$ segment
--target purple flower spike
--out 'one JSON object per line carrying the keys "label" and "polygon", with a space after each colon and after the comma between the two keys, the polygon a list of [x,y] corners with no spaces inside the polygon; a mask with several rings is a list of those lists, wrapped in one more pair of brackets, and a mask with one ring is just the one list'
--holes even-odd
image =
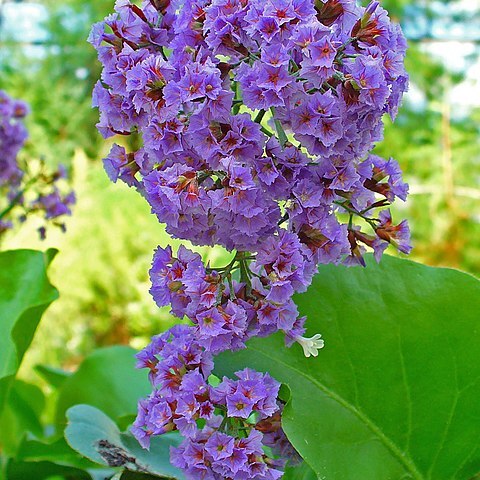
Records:
{"label": "purple flower spike", "polygon": [[217,385],[211,381],[214,354],[245,348],[247,340],[283,330],[287,345],[298,342],[307,356],[317,356],[325,344],[320,334],[305,338],[305,318],[300,316],[292,296],[309,288],[319,263],[366,265],[364,254],[371,250],[378,261],[389,244],[409,253],[409,233],[406,221],[395,226],[387,208],[397,197],[405,201],[408,191],[397,163],[368,153],[383,136],[383,114],[396,115],[409,80],[404,68],[406,43],[399,27],[393,24],[377,1],[362,9],[355,0],[206,0],[186,2],[156,0],[139,5],[123,0],[116,5],[116,13],[93,27],[89,40],[98,51],[103,67],[102,79],[94,89],[94,105],[100,108],[99,131],[106,137],[139,133],[143,143],[139,150],[129,153],[116,145],[103,163],[112,181],[120,180],[137,189],[170,235],[200,247],[219,245],[228,251],[229,261],[204,264],[200,255],[181,245],[176,253],[169,247],[156,249],[150,272],[151,294],[159,307],[170,305],[172,315],[189,322],[152,339],[152,343],[138,355],[138,367],[147,368],[154,393],[141,403],[133,431],[143,446],[148,444],[151,436],[178,429],[186,440],[172,452],[172,462],[184,471],[187,479],[269,480],[281,478],[286,460],[299,459],[281,429],[282,402],[278,399],[279,383],[267,375],[247,369],[237,373],[236,379],[225,378]]}

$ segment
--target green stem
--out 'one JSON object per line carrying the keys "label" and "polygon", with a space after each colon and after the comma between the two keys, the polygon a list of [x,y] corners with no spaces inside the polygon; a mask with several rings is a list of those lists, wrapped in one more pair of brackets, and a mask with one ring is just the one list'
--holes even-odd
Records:
{"label": "green stem", "polygon": [[168,62],[169,59],[168,58],[167,54],[165,52],[163,47],[162,47],[159,49],[162,56],[164,60]]}
{"label": "green stem", "polygon": [[362,213],[355,210],[349,207],[344,203],[336,201],[333,202],[333,203],[340,206],[350,213],[351,215],[355,215],[360,217],[367,222],[374,228],[376,228],[375,221],[379,220],[371,219],[363,215],[362,214]]}
{"label": "green stem", "polygon": [[289,214],[287,213],[285,213],[282,218],[278,221],[277,225],[280,226],[280,225],[288,220],[289,220]]}
{"label": "green stem", "polygon": [[348,230],[352,230],[353,226],[353,215],[354,214],[350,213],[349,218]]}
{"label": "green stem", "polygon": [[25,192],[25,190],[22,190],[16,195],[8,206],[1,212],[0,213],[0,220],[2,220],[18,203],[18,202],[21,198]]}
{"label": "green stem", "polygon": [[251,282],[249,272],[249,270],[246,264],[246,260],[243,259],[239,261],[241,262],[240,263],[241,281],[247,284],[248,287],[251,287]]}
{"label": "green stem", "polygon": [[281,146],[284,147],[288,140],[287,136],[280,121],[279,120],[275,118],[275,107],[271,107],[271,110],[274,121],[275,127],[276,128],[279,140]]}
{"label": "green stem", "polygon": [[230,273],[229,272],[226,276],[229,285],[230,293],[230,298],[232,301],[236,299],[234,289],[232,278]]}
{"label": "green stem", "polygon": [[362,214],[364,214],[373,209],[378,208],[380,208],[389,205],[388,199],[387,201],[386,199],[375,203],[369,207],[365,209],[360,212]]}
{"label": "green stem", "polygon": [[266,111],[262,109],[259,112],[256,116],[254,120],[255,123],[261,124],[262,121],[266,112]]}
{"label": "green stem", "polygon": [[36,179],[32,177],[25,185],[23,189],[19,192],[17,194],[13,199],[9,205],[1,212],[0,213],[0,220],[2,220],[18,203],[18,202],[21,198],[27,191],[32,184],[35,183]]}
{"label": "green stem", "polygon": [[226,426],[228,421],[228,417],[226,416],[225,416],[222,421],[220,425],[218,430],[221,432],[223,432],[225,430],[225,426]]}
{"label": "green stem", "polygon": [[7,480],[7,467],[8,459],[5,454],[1,454],[0,452],[0,480]]}
{"label": "green stem", "polygon": [[261,130],[262,132],[269,137],[272,137],[273,135],[273,133],[264,127],[262,125]]}

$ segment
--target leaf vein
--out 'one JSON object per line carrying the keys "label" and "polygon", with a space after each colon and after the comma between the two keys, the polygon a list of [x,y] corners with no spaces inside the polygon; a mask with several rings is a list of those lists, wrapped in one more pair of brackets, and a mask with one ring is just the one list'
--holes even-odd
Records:
{"label": "leaf vein", "polygon": [[432,474],[441,452],[444,448],[445,444],[457,406],[460,392],[458,380],[458,369],[456,356],[453,348],[448,337],[447,338],[447,343],[451,352],[452,361],[454,377],[455,385],[455,396],[452,403],[447,419],[440,444],[434,457],[427,473],[428,478],[432,478]]}
{"label": "leaf vein", "polygon": [[342,397],[334,392],[314,378],[308,377],[303,371],[280,359],[269,355],[263,351],[256,348],[251,345],[249,348],[270,359],[284,365],[287,369],[291,369],[311,383],[333,400],[352,413],[368,427],[376,436],[380,441],[391,453],[395,458],[412,476],[415,480],[424,480],[413,461],[404,453],[400,449],[392,440],[388,438],[374,422],[362,412]]}
{"label": "leaf vein", "polygon": [[410,386],[407,380],[407,375],[406,364],[404,355],[402,347],[402,341],[401,332],[399,328],[398,333],[399,350],[400,362],[407,400],[407,431],[405,451],[409,451],[411,439],[412,431],[412,399],[411,395]]}

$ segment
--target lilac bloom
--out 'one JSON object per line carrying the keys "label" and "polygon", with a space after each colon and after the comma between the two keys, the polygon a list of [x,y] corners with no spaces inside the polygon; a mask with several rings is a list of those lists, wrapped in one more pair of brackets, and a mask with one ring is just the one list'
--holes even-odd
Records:
{"label": "lilac bloom", "polygon": [[266,46],[262,51],[261,56],[261,60],[266,64],[270,65],[274,67],[287,66],[291,58],[285,46],[281,44],[272,44]]}
{"label": "lilac bloom", "polygon": [[[387,113],[394,117],[408,82],[403,66],[406,46],[404,37],[376,1],[364,10],[352,0],[314,2],[305,0],[201,0],[197,2],[157,1],[136,5],[120,0],[104,25],[96,25],[89,36],[103,65],[102,82],[95,87],[94,103],[100,110],[99,130],[105,136],[138,132],[144,146],[131,154],[117,146],[105,163],[110,177],[128,182],[142,194],[169,234],[202,247],[218,244],[237,254],[228,265],[217,268],[204,264],[200,256],[181,246],[175,256],[170,248],[157,250],[151,270],[151,293],[158,305],[170,305],[173,315],[191,320],[194,326],[177,326],[152,340],[151,345],[138,355],[138,367],[147,368],[155,393],[140,405],[134,432],[145,447],[152,436],[176,429],[187,439],[172,452],[172,461],[191,479],[249,478],[278,479],[287,458],[297,457],[282,431],[277,382],[268,376],[248,369],[237,373],[237,380],[224,379],[216,388],[207,383],[213,368],[212,354],[243,348],[247,339],[283,330],[288,344],[296,340],[308,355],[316,355],[323,344],[320,333],[305,339],[304,317],[300,317],[292,296],[307,289],[319,263],[362,263],[365,246],[373,250],[377,260],[390,242],[404,252],[409,251],[407,224],[394,225],[389,213],[380,208],[397,198],[405,199],[408,190],[396,163],[367,154],[383,136],[382,116]],[[339,213],[356,210],[369,219],[373,231],[365,233],[354,224],[355,215],[347,225]],[[0,184],[18,178],[15,164],[9,163],[0,172]],[[0,111],[12,111],[0,97]],[[275,124],[267,111],[274,106]],[[241,424],[242,435],[233,434]],[[59,206],[52,200],[52,212]]]}
{"label": "lilac bloom", "polygon": [[266,4],[263,12],[265,16],[274,18],[277,21],[278,25],[281,25],[292,20],[296,17],[296,12],[291,0],[269,0]]}
{"label": "lilac bloom", "polygon": [[226,402],[227,406],[227,412],[230,417],[239,417],[247,419],[253,411],[254,402],[249,398],[239,392],[237,392],[232,395],[227,396]]}
{"label": "lilac bloom", "polygon": [[379,88],[385,80],[380,66],[378,61],[372,57],[358,56],[354,62],[351,74],[361,89],[370,89]]}
{"label": "lilac bloom", "polygon": [[320,118],[317,125],[316,133],[321,142],[326,146],[332,146],[336,141],[340,139],[342,135],[344,130],[342,120],[339,118]]}
{"label": "lilac bloom", "polygon": [[223,316],[219,313],[218,309],[214,308],[210,308],[204,312],[200,313],[196,316],[196,320],[198,324],[199,334],[202,338],[214,337],[223,332],[225,324],[225,320]]}
{"label": "lilac bloom", "polygon": [[221,474],[225,478],[234,476],[241,472],[245,472],[245,466],[248,465],[248,459],[247,455],[243,449],[239,448],[234,448],[232,454],[228,457],[220,462],[215,462],[212,467],[215,472]]}
{"label": "lilac bloom", "polygon": [[280,31],[278,22],[275,18],[262,16],[258,21],[255,26],[264,40],[267,42],[271,42],[277,33]]}
{"label": "lilac bloom", "polygon": [[389,210],[384,210],[379,214],[380,224],[377,226],[376,231],[377,235],[382,239],[394,244],[402,253],[409,254],[412,249],[410,242],[410,229],[406,220],[402,221],[398,226],[393,224],[391,215]]}
{"label": "lilac bloom", "polygon": [[324,36],[323,38],[310,44],[308,48],[313,65],[317,67],[325,67],[329,68],[332,67],[334,61],[337,53],[337,51],[335,47],[328,36]]}
{"label": "lilac bloom", "polygon": [[124,147],[114,144],[108,156],[103,161],[105,170],[111,181],[115,183],[119,178],[130,186],[134,186],[138,184],[138,182],[135,177],[138,170],[138,166],[134,161],[133,156],[128,157]]}
{"label": "lilac bloom", "polygon": [[234,446],[234,438],[228,435],[221,433],[217,432],[212,434],[205,444],[205,449],[211,456],[215,461],[224,459],[229,457],[232,455]]}
{"label": "lilac bloom", "polygon": [[263,65],[262,67],[258,67],[258,80],[257,85],[262,88],[279,92],[292,82],[287,69],[281,66],[279,67],[275,67],[268,65]]}

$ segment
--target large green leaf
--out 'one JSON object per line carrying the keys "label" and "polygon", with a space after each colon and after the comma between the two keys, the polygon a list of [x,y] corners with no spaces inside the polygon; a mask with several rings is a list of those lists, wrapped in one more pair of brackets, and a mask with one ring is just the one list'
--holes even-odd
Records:
{"label": "large green leaf", "polygon": [[64,423],[65,413],[67,409],[76,404],[87,404],[98,408],[115,420],[123,416],[137,413],[137,401],[151,392],[146,373],[135,368],[135,350],[129,347],[116,346],[96,350],[84,360],[77,371],[63,382],[59,391],[56,416],[58,424]]}
{"label": "large green leaf", "polygon": [[9,480],[48,480],[52,478],[59,478],[71,480],[92,480],[92,475],[88,472],[77,468],[59,465],[51,462],[42,461],[40,462],[24,462],[12,460],[7,464],[6,473],[6,478]]}
{"label": "large green leaf", "polygon": [[317,358],[304,358],[299,344],[285,350],[281,335],[251,341],[247,350],[232,354],[225,354],[216,359],[217,374],[230,374],[246,366],[269,372],[280,381],[289,385],[293,397],[285,410],[283,422],[288,437],[320,478],[331,480],[397,480],[404,479],[427,480],[468,480],[480,471],[480,282],[471,276],[449,269],[437,269],[385,256],[378,267],[370,258],[366,269],[329,266],[322,266],[309,292],[295,298],[302,314],[308,315],[309,334],[322,333],[327,344]]}
{"label": "large green leaf", "polygon": [[12,478],[25,479],[36,479],[44,478],[51,480],[58,478],[62,480],[66,479],[71,480],[81,479],[96,480],[104,480],[110,477],[116,472],[109,468],[101,467],[90,461],[80,455],[68,445],[63,437],[47,443],[31,440],[24,440],[17,452],[14,459],[10,462],[8,470],[9,474],[8,480]]}
{"label": "large green leaf", "polygon": [[8,393],[8,397],[0,416],[0,450],[9,455],[15,455],[27,431],[38,437],[42,437],[44,433],[40,418],[45,405],[45,399],[43,393],[40,388],[34,385],[15,379],[12,383]]}
{"label": "large green leaf", "polygon": [[87,405],[76,405],[68,410],[67,414],[68,420],[68,425],[65,431],[65,438],[72,448],[91,460],[97,463],[110,466],[122,467],[135,472],[153,474],[162,478],[184,479],[182,472],[170,464],[170,446],[178,446],[180,439],[178,435],[170,434],[159,437],[153,438],[149,450],[143,449],[135,438],[129,434],[121,433],[116,425],[109,417],[99,410]]}
{"label": "large green leaf", "polygon": [[302,461],[302,464],[294,467],[288,466],[285,470],[284,477],[283,475],[282,480],[316,480],[317,476],[313,470],[309,466],[309,465]]}
{"label": "large green leaf", "polygon": [[45,253],[31,250],[14,250],[0,253],[0,399],[0,411],[6,399],[8,390],[17,372],[25,352],[31,343],[36,329],[43,313],[53,300],[58,297],[58,292],[49,282],[46,272],[48,266],[55,254],[55,250],[50,250]]}

